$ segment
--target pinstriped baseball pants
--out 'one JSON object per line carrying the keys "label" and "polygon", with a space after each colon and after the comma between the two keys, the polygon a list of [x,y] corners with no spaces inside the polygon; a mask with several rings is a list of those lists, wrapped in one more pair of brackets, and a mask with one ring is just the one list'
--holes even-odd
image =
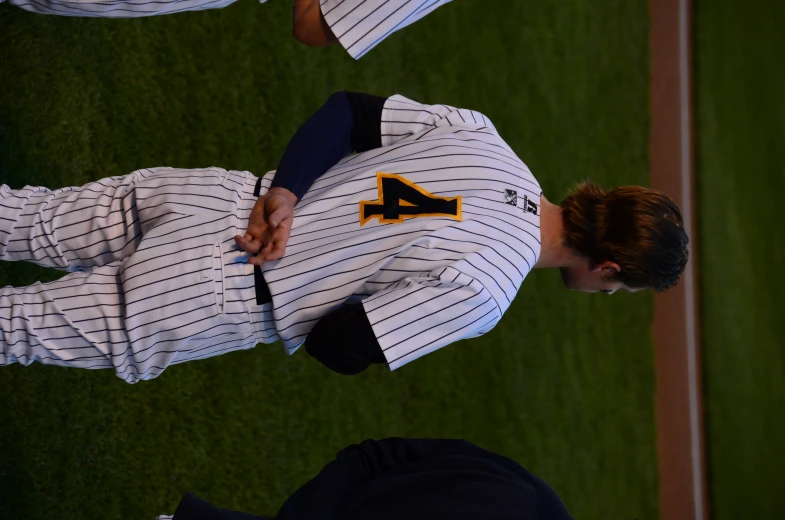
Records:
{"label": "pinstriped baseball pants", "polygon": [[0,260],[26,260],[71,272],[57,281],[16,288],[8,286],[0,289],[0,364],[35,362],[91,369],[113,368],[117,376],[129,383],[156,377],[170,364],[199,359],[278,340],[269,306],[255,306],[253,266],[247,263],[247,254],[237,248],[232,236],[244,233],[255,198],[253,191],[257,178],[248,172],[227,171],[217,168],[194,170],[158,168],[100,180],[81,187],[53,190],[28,186],[17,191],[0,186]]}

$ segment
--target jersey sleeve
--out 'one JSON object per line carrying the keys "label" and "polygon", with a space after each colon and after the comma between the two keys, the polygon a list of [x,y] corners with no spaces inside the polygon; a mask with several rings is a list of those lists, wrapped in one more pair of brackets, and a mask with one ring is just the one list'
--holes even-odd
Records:
{"label": "jersey sleeve", "polygon": [[501,318],[502,312],[491,293],[475,279],[452,267],[444,267],[424,278],[406,278],[364,300],[363,305],[368,319],[389,366],[393,370],[426,354],[459,340],[477,336],[490,330]]}
{"label": "jersey sleeve", "polygon": [[359,59],[389,35],[415,22],[451,0],[320,0],[322,15],[339,42],[354,59]]}
{"label": "jersey sleeve", "polygon": [[400,95],[394,95],[386,100],[382,114],[381,129],[382,146],[390,146],[403,139],[412,138],[416,139],[423,135],[439,128],[452,127],[467,128],[497,134],[496,130],[489,118],[477,111],[466,109],[461,109],[446,105],[424,105]]}

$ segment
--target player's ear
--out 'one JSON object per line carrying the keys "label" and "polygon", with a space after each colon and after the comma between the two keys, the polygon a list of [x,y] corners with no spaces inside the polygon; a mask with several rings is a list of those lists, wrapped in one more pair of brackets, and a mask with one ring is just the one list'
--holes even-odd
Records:
{"label": "player's ear", "polygon": [[591,272],[601,271],[605,274],[615,274],[621,271],[621,267],[617,263],[610,261],[605,261],[595,265]]}

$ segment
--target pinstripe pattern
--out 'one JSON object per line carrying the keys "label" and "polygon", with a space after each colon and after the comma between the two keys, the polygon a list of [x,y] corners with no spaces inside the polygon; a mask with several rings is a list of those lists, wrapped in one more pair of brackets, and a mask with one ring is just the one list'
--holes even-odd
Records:
{"label": "pinstripe pattern", "polygon": [[[0,259],[25,260],[75,272],[56,282],[17,289],[6,287],[0,292],[1,362],[41,362],[91,368],[111,367],[126,381],[155,377],[168,365],[282,339],[288,353],[298,350],[317,321],[347,302],[361,302],[392,370],[453,342],[487,333],[501,318],[540,254],[539,184],[482,113],[441,105],[422,105],[397,95],[387,100],[382,117],[382,148],[348,157],[317,179],[295,208],[291,235],[284,258],[261,266],[272,297],[272,305],[256,306],[252,272],[245,253],[235,250],[232,236],[246,231],[256,177],[246,172],[228,172],[215,168],[203,170],[155,169],[52,192],[41,188],[0,189]],[[437,197],[461,198],[461,217],[427,216],[390,224],[373,219],[361,225],[360,202],[380,200],[377,172],[400,176]],[[274,171],[261,178],[262,194],[269,188]]]}
{"label": "pinstripe pattern", "polygon": [[0,288],[0,364],[38,362],[84,368],[113,368],[117,376],[130,383],[158,376],[168,365],[194,360],[277,340],[269,305],[256,307],[252,271],[245,253],[236,249],[232,236],[244,231],[255,199],[252,192],[257,178],[246,172],[229,172],[216,168],[189,170],[161,168],[105,179],[80,187],[56,190],[28,187],[18,190],[0,187],[0,260],[26,260],[72,272],[55,282],[19,288]]}
{"label": "pinstripe pattern", "polygon": [[[65,16],[90,17],[129,18],[170,14],[181,12],[223,8],[235,2],[235,0],[69,0],[6,0],[11,4],[32,12]],[[260,0],[261,4],[267,0]]]}
{"label": "pinstripe pattern", "polygon": [[353,58],[359,59],[392,33],[413,23],[451,0],[320,0],[322,14],[336,37]]}
{"label": "pinstripe pattern", "polygon": [[[513,189],[537,205],[542,191],[528,169],[500,137],[487,117],[477,112],[440,105],[425,106],[397,95],[386,101],[382,123],[383,147],[347,158],[320,177],[297,204],[292,231],[285,257],[262,267],[273,298],[275,325],[288,351],[295,352],[319,319],[347,301],[362,301],[391,370],[457,340],[486,333],[498,322],[540,253],[539,215],[505,202],[505,189]],[[397,174],[440,197],[462,197],[462,219],[437,217],[413,218],[398,224],[382,224],[375,220],[360,226],[359,201],[378,199],[377,172]]]}
{"label": "pinstripe pattern", "polygon": [[[357,60],[391,34],[415,22],[451,0],[320,0],[322,12],[326,21],[342,45],[353,58]],[[177,13],[182,12],[224,8],[237,0],[0,0],[34,13],[65,16],[86,17],[133,18]],[[262,4],[268,0],[259,0]]]}

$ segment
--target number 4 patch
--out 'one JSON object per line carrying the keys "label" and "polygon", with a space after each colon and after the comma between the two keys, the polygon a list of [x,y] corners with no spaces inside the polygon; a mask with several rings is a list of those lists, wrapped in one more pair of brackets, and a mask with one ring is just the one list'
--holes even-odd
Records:
{"label": "number 4 patch", "polygon": [[377,217],[380,223],[403,223],[405,219],[436,216],[462,220],[462,196],[452,197],[441,197],[434,195],[410,181],[399,175],[377,172],[378,201],[360,201],[360,226]]}

